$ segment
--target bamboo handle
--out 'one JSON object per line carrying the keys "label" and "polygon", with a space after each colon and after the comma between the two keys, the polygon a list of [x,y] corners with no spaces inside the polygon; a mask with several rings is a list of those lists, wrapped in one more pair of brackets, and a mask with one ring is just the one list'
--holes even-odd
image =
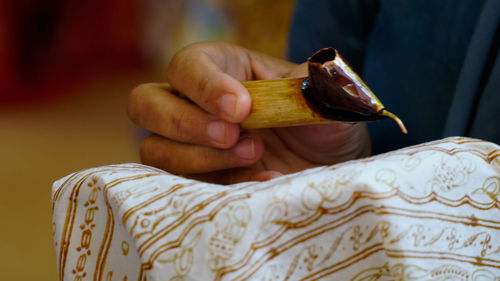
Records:
{"label": "bamboo handle", "polygon": [[[262,80],[246,81],[242,82],[249,92],[252,100],[252,106],[249,116],[240,124],[242,128],[249,129],[263,128],[286,127],[315,124],[341,122],[335,120],[327,119],[311,108],[304,97],[302,89],[302,85],[306,77],[294,78],[271,80]],[[385,109],[380,112],[380,115],[389,117],[395,121],[400,127],[404,134],[406,129],[400,119]],[[157,84],[157,85],[181,97],[186,98],[182,94],[178,92],[168,83]]]}
{"label": "bamboo handle", "polygon": [[[306,124],[329,123],[336,122],[323,117],[311,109],[307,104],[302,92],[302,84],[306,77],[300,78],[293,78],[273,80],[264,80],[246,81],[241,83],[248,89],[251,96],[252,102],[251,112],[247,118],[241,123],[241,127],[247,129],[297,126]],[[178,92],[169,83],[158,84],[158,86],[179,96],[187,99],[185,96]]]}
{"label": "bamboo handle", "polygon": [[329,122],[330,123],[336,121],[329,120],[321,116],[310,108],[302,93],[302,84],[307,77],[301,78],[294,78],[274,80],[266,80],[246,81],[241,83],[248,89],[252,99],[252,106],[250,114],[247,119],[241,123],[242,128],[260,128],[285,127]]}

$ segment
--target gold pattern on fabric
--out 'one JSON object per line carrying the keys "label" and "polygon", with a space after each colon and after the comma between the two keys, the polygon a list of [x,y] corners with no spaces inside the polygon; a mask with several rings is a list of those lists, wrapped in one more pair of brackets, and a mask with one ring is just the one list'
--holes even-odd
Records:
{"label": "gold pattern on fabric", "polygon": [[135,280],[139,281],[164,280],[351,280],[355,281],[382,280],[454,280],[481,281],[500,280],[500,146],[476,139],[454,137],[415,146],[364,159],[310,169],[264,182],[250,182],[227,186],[204,183],[172,175],[157,169],[137,164],[125,164],[100,167],[74,173],[54,183],[52,198],[54,236],[60,280]]}

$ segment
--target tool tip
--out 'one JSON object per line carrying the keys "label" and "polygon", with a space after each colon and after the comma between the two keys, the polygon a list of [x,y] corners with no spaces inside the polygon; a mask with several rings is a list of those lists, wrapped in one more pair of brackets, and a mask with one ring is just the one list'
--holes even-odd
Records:
{"label": "tool tip", "polygon": [[403,122],[394,114],[390,112],[385,109],[383,109],[381,113],[381,114],[390,118],[394,120],[400,128],[403,133],[405,134],[409,133],[408,132]]}

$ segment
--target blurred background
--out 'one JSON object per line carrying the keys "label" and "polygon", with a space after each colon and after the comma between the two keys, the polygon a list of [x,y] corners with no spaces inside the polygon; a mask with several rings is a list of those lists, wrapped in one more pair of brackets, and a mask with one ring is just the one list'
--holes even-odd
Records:
{"label": "blurred background", "polygon": [[279,57],[285,57],[287,33],[293,4],[293,0],[182,0],[86,0],[1,0],[0,5],[0,264],[1,280],[56,280],[56,262],[52,244],[50,198],[53,181],[75,171],[91,167],[115,163],[138,162],[139,130],[128,121],[125,111],[128,94],[133,87],[139,83],[164,80],[164,73],[169,60],[176,51],[193,41],[220,40],[234,43]]}

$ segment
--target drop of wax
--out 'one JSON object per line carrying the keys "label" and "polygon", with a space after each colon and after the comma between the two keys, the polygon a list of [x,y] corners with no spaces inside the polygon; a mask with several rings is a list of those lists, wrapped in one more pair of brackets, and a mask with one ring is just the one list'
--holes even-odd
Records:
{"label": "drop of wax", "polygon": [[403,133],[407,133],[405,126],[397,116],[386,110],[380,101],[356,73],[350,67],[340,55],[336,49],[332,48],[324,48],[312,55],[308,60],[308,64],[309,78],[305,80],[302,86],[303,93],[311,108],[327,119],[343,121],[366,121],[379,120],[387,118],[393,119],[398,125]]}

